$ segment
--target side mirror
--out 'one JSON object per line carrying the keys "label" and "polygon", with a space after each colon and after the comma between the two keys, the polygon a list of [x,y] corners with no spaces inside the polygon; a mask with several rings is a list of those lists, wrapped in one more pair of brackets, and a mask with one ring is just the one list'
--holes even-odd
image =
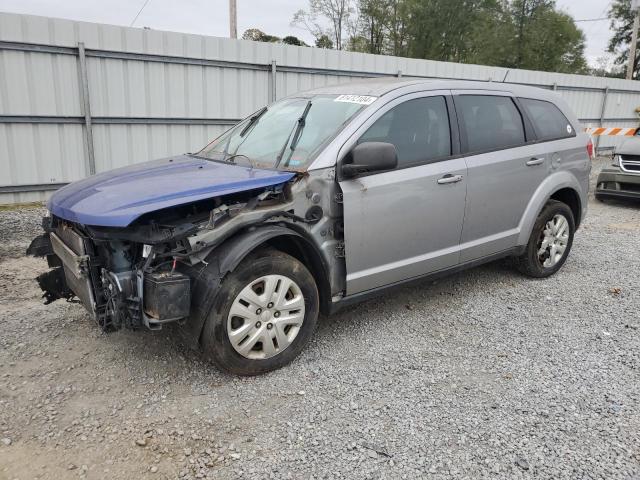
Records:
{"label": "side mirror", "polygon": [[350,153],[350,163],[343,163],[341,166],[341,171],[344,177],[353,177],[362,174],[377,171],[390,170],[396,168],[398,163],[395,145],[384,142],[367,142],[356,145]]}

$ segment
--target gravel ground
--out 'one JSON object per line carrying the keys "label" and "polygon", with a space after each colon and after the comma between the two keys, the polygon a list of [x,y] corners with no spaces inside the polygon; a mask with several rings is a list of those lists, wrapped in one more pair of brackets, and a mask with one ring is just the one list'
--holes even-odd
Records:
{"label": "gravel ground", "polygon": [[[343,478],[347,479],[456,478],[640,479],[640,276],[640,212],[637,205],[591,201],[589,215],[575,239],[573,250],[563,270],[544,282],[525,279],[500,261],[433,283],[402,289],[323,320],[307,350],[289,367],[254,379],[225,376],[174,340],[171,331],[101,334],[80,305],[57,302],[44,308],[33,278],[46,268],[43,261],[20,256],[37,229],[42,210],[0,211],[0,479],[62,478],[248,478]],[[594,174],[605,161],[598,160]]]}

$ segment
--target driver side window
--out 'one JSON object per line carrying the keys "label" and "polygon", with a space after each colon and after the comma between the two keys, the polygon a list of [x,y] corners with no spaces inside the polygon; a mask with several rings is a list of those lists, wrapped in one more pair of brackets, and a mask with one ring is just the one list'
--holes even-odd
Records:
{"label": "driver side window", "polygon": [[391,143],[396,147],[399,168],[427,162],[451,155],[451,139],[448,113],[445,98],[441,96],[434,96],[409,100],[393,108],[384,114],[363,134],[357,143],[372,142],[384,142]]}

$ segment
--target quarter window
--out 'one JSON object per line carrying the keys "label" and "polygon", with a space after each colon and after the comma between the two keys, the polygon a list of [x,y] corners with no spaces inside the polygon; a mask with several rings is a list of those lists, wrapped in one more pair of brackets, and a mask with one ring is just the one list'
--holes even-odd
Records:
{"label": "quarter window", "polygon": [[466,133],[468,152],[478,152],[502,149],[516,146],[525,143],[525,132],[522,117],[511,98],[505,96],[471,95],[461,95],[456,98],[456,108],[459,114]]}
{"label": "quarter window", "polygon": [[436,96],[409,100],[393,108],[384,114],[363,134],[357,143],[372,142],[385,142],[395,144],[398,156],[398,163],[400,167],[431,160],[446,157],[451,155],[451,140],[447,107],[444,97]]}
{"label": "quarter window", "polygon": [[553,103],[540,100],[521,98],[520,101],[523,107],[534,126],[539,140],[547,140],[571,137],[575,136],[575,132],[570,123],[564,115]]}

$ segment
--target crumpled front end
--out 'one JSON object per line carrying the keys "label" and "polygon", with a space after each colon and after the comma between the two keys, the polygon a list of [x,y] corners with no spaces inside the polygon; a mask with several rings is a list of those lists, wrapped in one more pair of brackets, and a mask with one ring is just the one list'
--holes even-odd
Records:
{"label": "crumpled front end", "polygon": [[193,272],[193,265],[206,263],[205,259],[217,242],[193,240],[204,232],[219,231],[221,239],[246,224],[235,217],[247,216],[252,219],[268,218],[286,208],[287,200],[283,184],[256,190],[252,190],[148,213],[126,227],[87,226],[52,215],[43,220],[44,233],[32,241],[27,253],[35,256],[46,257],[51,270],[37,278],[46,303],[61,299],[70,300],[77,298],[93,316],[103,330],[144,327],[157,330],[167,323],[189,318],[191,303],[191,277],[185,272]]}
{"label": "crumpled front end", "polygon": [[26,253],[38,256],[46,256],[51,270],[39,276],[37,280],[44,293],[43,296],[47,304],[59,299],[71,300],[77,298],[92,315],[103,330],[115,330],[123,327],[130,328],[145,327],[156,330],[164,323],[182,319],[189,315],[190,301],[189,277],[176,270],[175,265],[165,265],[162,254],[169,246],[159,247],[156,256],[151,245],[117,238],[109,239],[97,239],[91,229],[54,217],[47,217],[43,223],[46,232],[34,240]]}

